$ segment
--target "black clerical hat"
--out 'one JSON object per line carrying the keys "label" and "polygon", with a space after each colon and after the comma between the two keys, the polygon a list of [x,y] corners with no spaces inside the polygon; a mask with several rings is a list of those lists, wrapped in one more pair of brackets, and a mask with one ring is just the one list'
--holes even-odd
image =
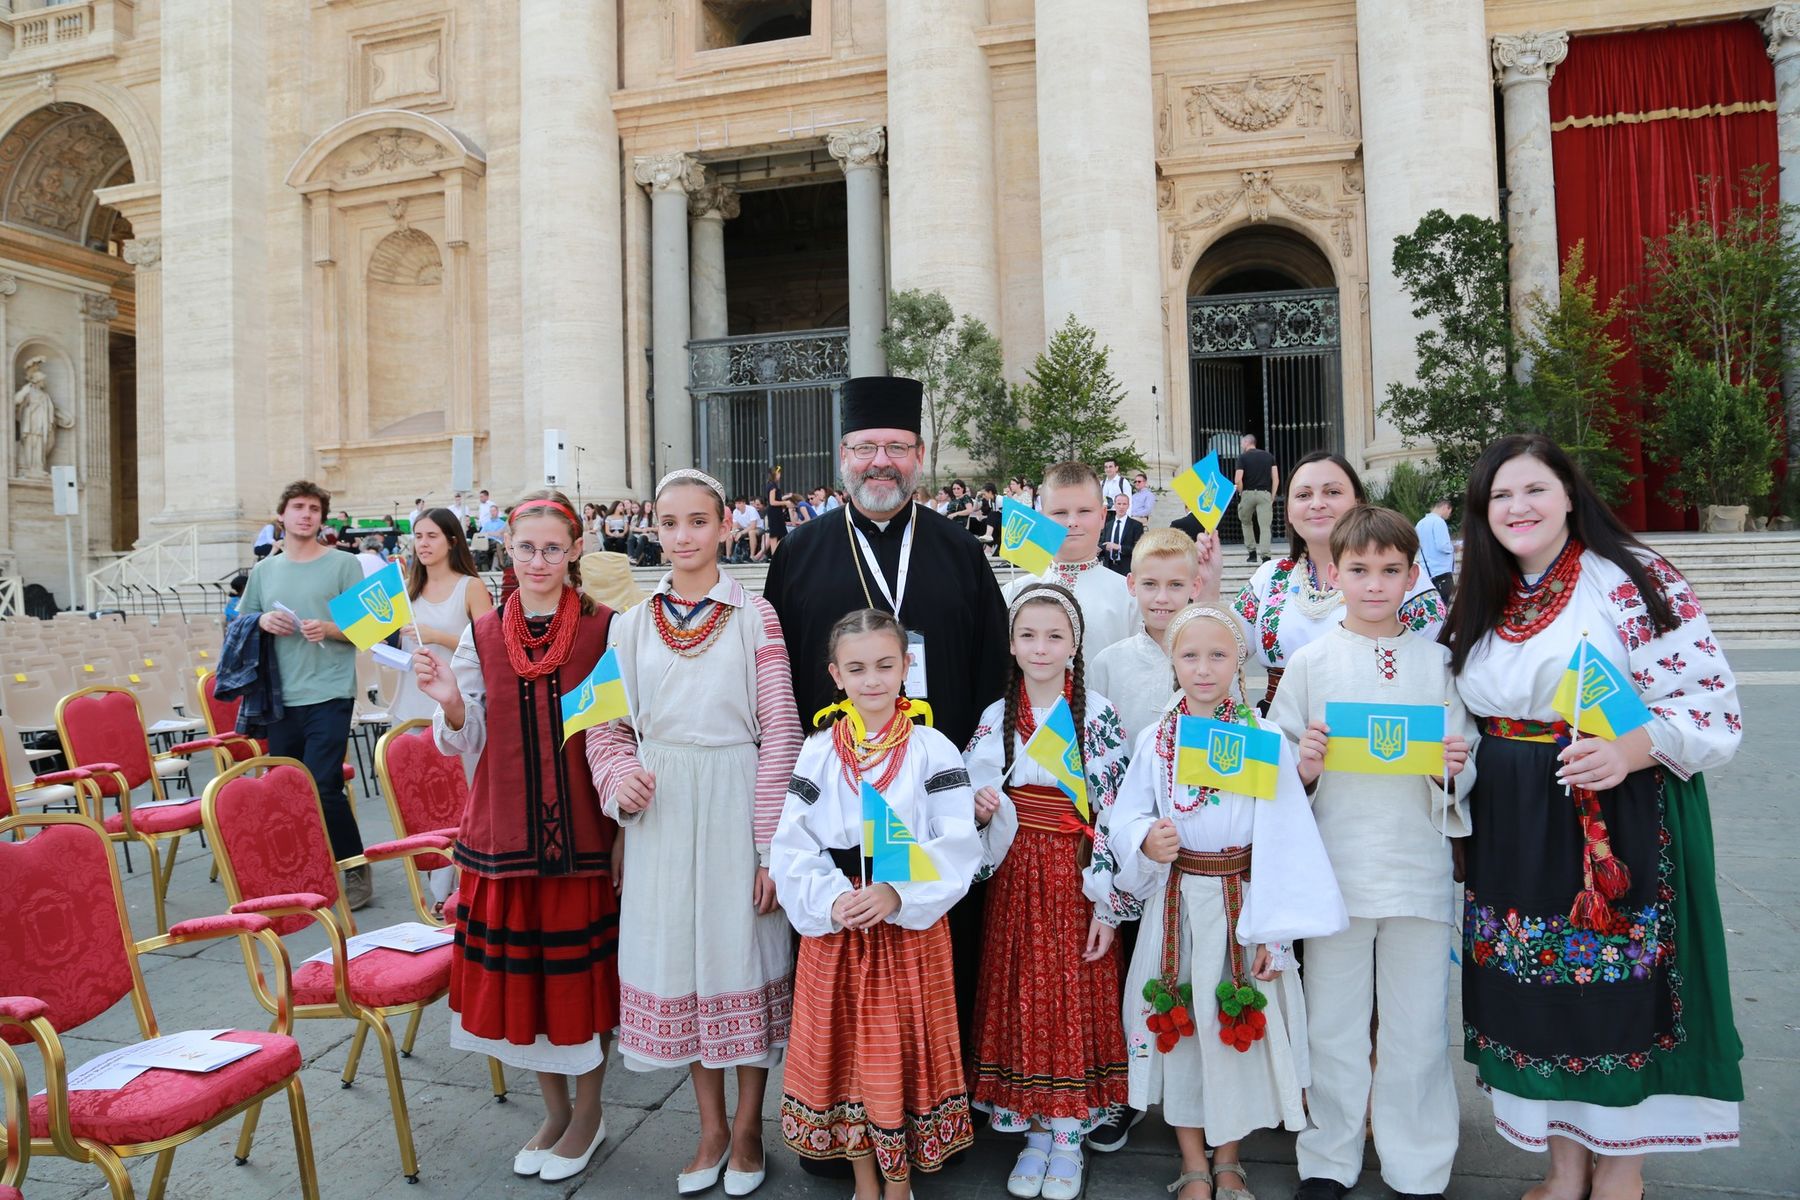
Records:
{"label": "black clerical hat", "polygon": [[899,429],[916,434],[921,433],[922,385],[919,381],[902,377],[868,376],[847,379],[841,387],[841,430],[845,437],[856,431],[870,429]]}

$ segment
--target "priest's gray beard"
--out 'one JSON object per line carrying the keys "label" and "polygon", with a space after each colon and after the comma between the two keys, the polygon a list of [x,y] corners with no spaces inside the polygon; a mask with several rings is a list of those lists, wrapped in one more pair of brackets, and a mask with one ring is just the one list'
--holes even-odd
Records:
{"label": "priest's gray beard", "polygon": [[903,469],[896,463],[880,466],[872,465],[862,468],[849,464],[842,465],[845,487],[856,507],[866,513],[880,513],[895,512],[904,505],[915,489],[919,473],[918,468]]}

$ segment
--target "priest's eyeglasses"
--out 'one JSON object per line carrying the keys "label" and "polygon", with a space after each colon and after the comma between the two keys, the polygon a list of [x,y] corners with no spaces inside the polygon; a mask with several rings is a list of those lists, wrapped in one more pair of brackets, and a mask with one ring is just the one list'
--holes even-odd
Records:
{"label": "priest's eyeglasses", "polygon": [[546,564],[553,566],[561,563],[571,548],[559,545],[548,545],[540,548],[528,542],[514,543],[511,549],[512,557],[519,562],[529,562],[535,557],[541,557]]}
{"label": "priest's eyeglasses", "polygon": [[898,460],[908,457],[918,449],[919,443],[888,442],[884,443],[862,442],[847,445],[845,448],[855,460],[865,462],[873,460],[878,450],[884,451],[889,459]]}

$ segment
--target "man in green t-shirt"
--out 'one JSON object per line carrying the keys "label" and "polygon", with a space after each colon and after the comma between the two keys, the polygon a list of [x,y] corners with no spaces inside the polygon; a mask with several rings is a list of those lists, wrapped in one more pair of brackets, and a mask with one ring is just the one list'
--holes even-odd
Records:
{"label": "man in green t-shirt", "polygon": [[[340,859],[363,853],[362,838],[346,796],[343,774],[355,694],[355,648],[329,619],[329,601],[362,581],[363,573],[355,556],[334,552],[318,539],[331,498],[320,486],[304,480],[292,483],[282,492],[276,513],[285,531],[281,552],[256,563],[238,607],[241,615],[259,614],[258,626],[273,638],[274,659],[280,674],[284,716],[266,727],[269,754],[301,760],[316,781],[334,856]],[[346,893],[352,909],[366,906],[372,894],[370,868],[365,865],[345,872]]]}

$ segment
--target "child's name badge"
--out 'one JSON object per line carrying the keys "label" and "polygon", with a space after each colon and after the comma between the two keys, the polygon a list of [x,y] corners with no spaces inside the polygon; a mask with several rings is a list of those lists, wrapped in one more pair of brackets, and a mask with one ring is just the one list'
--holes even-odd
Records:
{"label": "child's name badge", "polygon": [[913,699],[928,699],[927,688],[926,649],[924,637],[916,632],[909,632],[907,636],[907,669],[905,679],[906,696]]}

